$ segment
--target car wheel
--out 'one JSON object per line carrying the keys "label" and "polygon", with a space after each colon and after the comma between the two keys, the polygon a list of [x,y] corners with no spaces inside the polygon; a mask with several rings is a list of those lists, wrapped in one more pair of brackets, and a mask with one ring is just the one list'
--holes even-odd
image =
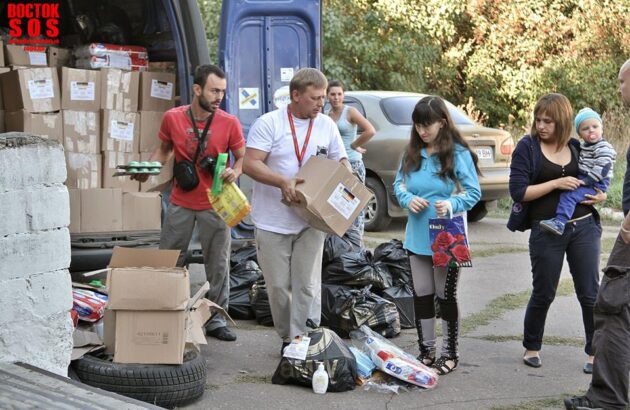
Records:
{"label": "car wheel", "polygon": [[391,217],[388,215],[387,204],[387,196],[385,188],[379,180],[373,177],[366,177],[366,187],[375,195],[368,203],[364,211],[364,229],[367,231],[379,231],[385,229],[391,221]]}
{"label": "car wheel", "polygon": [[467,212],[467,222],[477,222],[483,219],[488,213],[486,203],[485,201],[479,201],[473,208]]}
{"label": "car wheel", "polygon": [[72,363],[72,367],[81,382],[99,388],[163,407],[170,408],[189,403],[202,396],[206,381],[207,365],[201,354],[195,351],[188,351],[184,356],[184,363],[180,365],[121,364],[87,354]]}

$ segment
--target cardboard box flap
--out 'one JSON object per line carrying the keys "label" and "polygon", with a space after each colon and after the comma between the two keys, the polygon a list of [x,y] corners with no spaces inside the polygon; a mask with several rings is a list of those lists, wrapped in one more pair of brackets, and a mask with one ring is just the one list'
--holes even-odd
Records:
{"label": "cardboard box flap", "polygon": [[189,312],[187,333],[186,338],[186,343],[194,347],[199,344],[207,344],[207,342],[204,330],[204,326],[209,319],[215,314],[221,314],[224,316],[236,327],[236,324],[225,310],[215,303],[205,298],[203,298],[196,301]]}
{"label": "cardboard box flap", "polygon": [[163,250],[148,248],[136,248],[114,247],[112,256],[109,265],[110,268],[128,267],[145,267],[166,268],[175,267],[180,253],[180,250]]}
{"label": "cardboard box flap", "polygon": [[192,298],[190,298],[186,307],[186,310],[190,310],[196,302],[202,298],[208,291],[210,287],[209,283],[207,280],[202,286],[195,294]]}

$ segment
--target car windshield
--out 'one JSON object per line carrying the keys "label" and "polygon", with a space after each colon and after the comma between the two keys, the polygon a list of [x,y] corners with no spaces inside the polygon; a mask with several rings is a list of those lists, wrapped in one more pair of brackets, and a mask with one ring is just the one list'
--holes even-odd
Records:
{"label": "car windshield", "polygon": [[[398,125],[411,125],[411,119],[413,110],[420,97],[412,96],[402,96],[400,97],[393,97],[383,98],[381,101],[381,105],[384,113],[391,123]],[[448,101],[445,101],[450,114],[453,120],[456,125],[475,125],[474,121],[468,117],[456,107]]]}

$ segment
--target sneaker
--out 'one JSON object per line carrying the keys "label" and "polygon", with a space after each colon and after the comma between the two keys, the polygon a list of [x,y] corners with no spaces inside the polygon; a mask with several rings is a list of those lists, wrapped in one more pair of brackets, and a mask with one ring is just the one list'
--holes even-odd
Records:
{"label": "sneaker", "polygon": [[225,327],[221,327],[210,330],[206,330],[206,336],[210,336],[223,341],[235,341],[237,338],[236,334],[228,328],[224,326]]}
{"label": "sneaker", "polygon": [[539,226],[544,230],[556,234],[554,235],[562,236],[566,225],[556,218],[545,220],[540,221]]}
{"label": "sneaker", "polygon": [[565,410],[580,410],[595,409],[604,410],[603,408],[595,406],[586,396],[576,396],[564,399]]}

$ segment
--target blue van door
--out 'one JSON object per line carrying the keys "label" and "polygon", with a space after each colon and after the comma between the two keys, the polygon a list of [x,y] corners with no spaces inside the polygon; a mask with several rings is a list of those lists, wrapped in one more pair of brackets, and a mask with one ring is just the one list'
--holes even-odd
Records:
{"label": "blue van door", "polygon": [[321,68],[321,0],[224,0],[222,5],[221,26],[219,41],[218,63],[225,68],[227,79],[227,91],[225,101],[225,110],[240,119],[245,135],[257,117],[288,102],[288,85],[294,73],[301,68],[308,67]]}

